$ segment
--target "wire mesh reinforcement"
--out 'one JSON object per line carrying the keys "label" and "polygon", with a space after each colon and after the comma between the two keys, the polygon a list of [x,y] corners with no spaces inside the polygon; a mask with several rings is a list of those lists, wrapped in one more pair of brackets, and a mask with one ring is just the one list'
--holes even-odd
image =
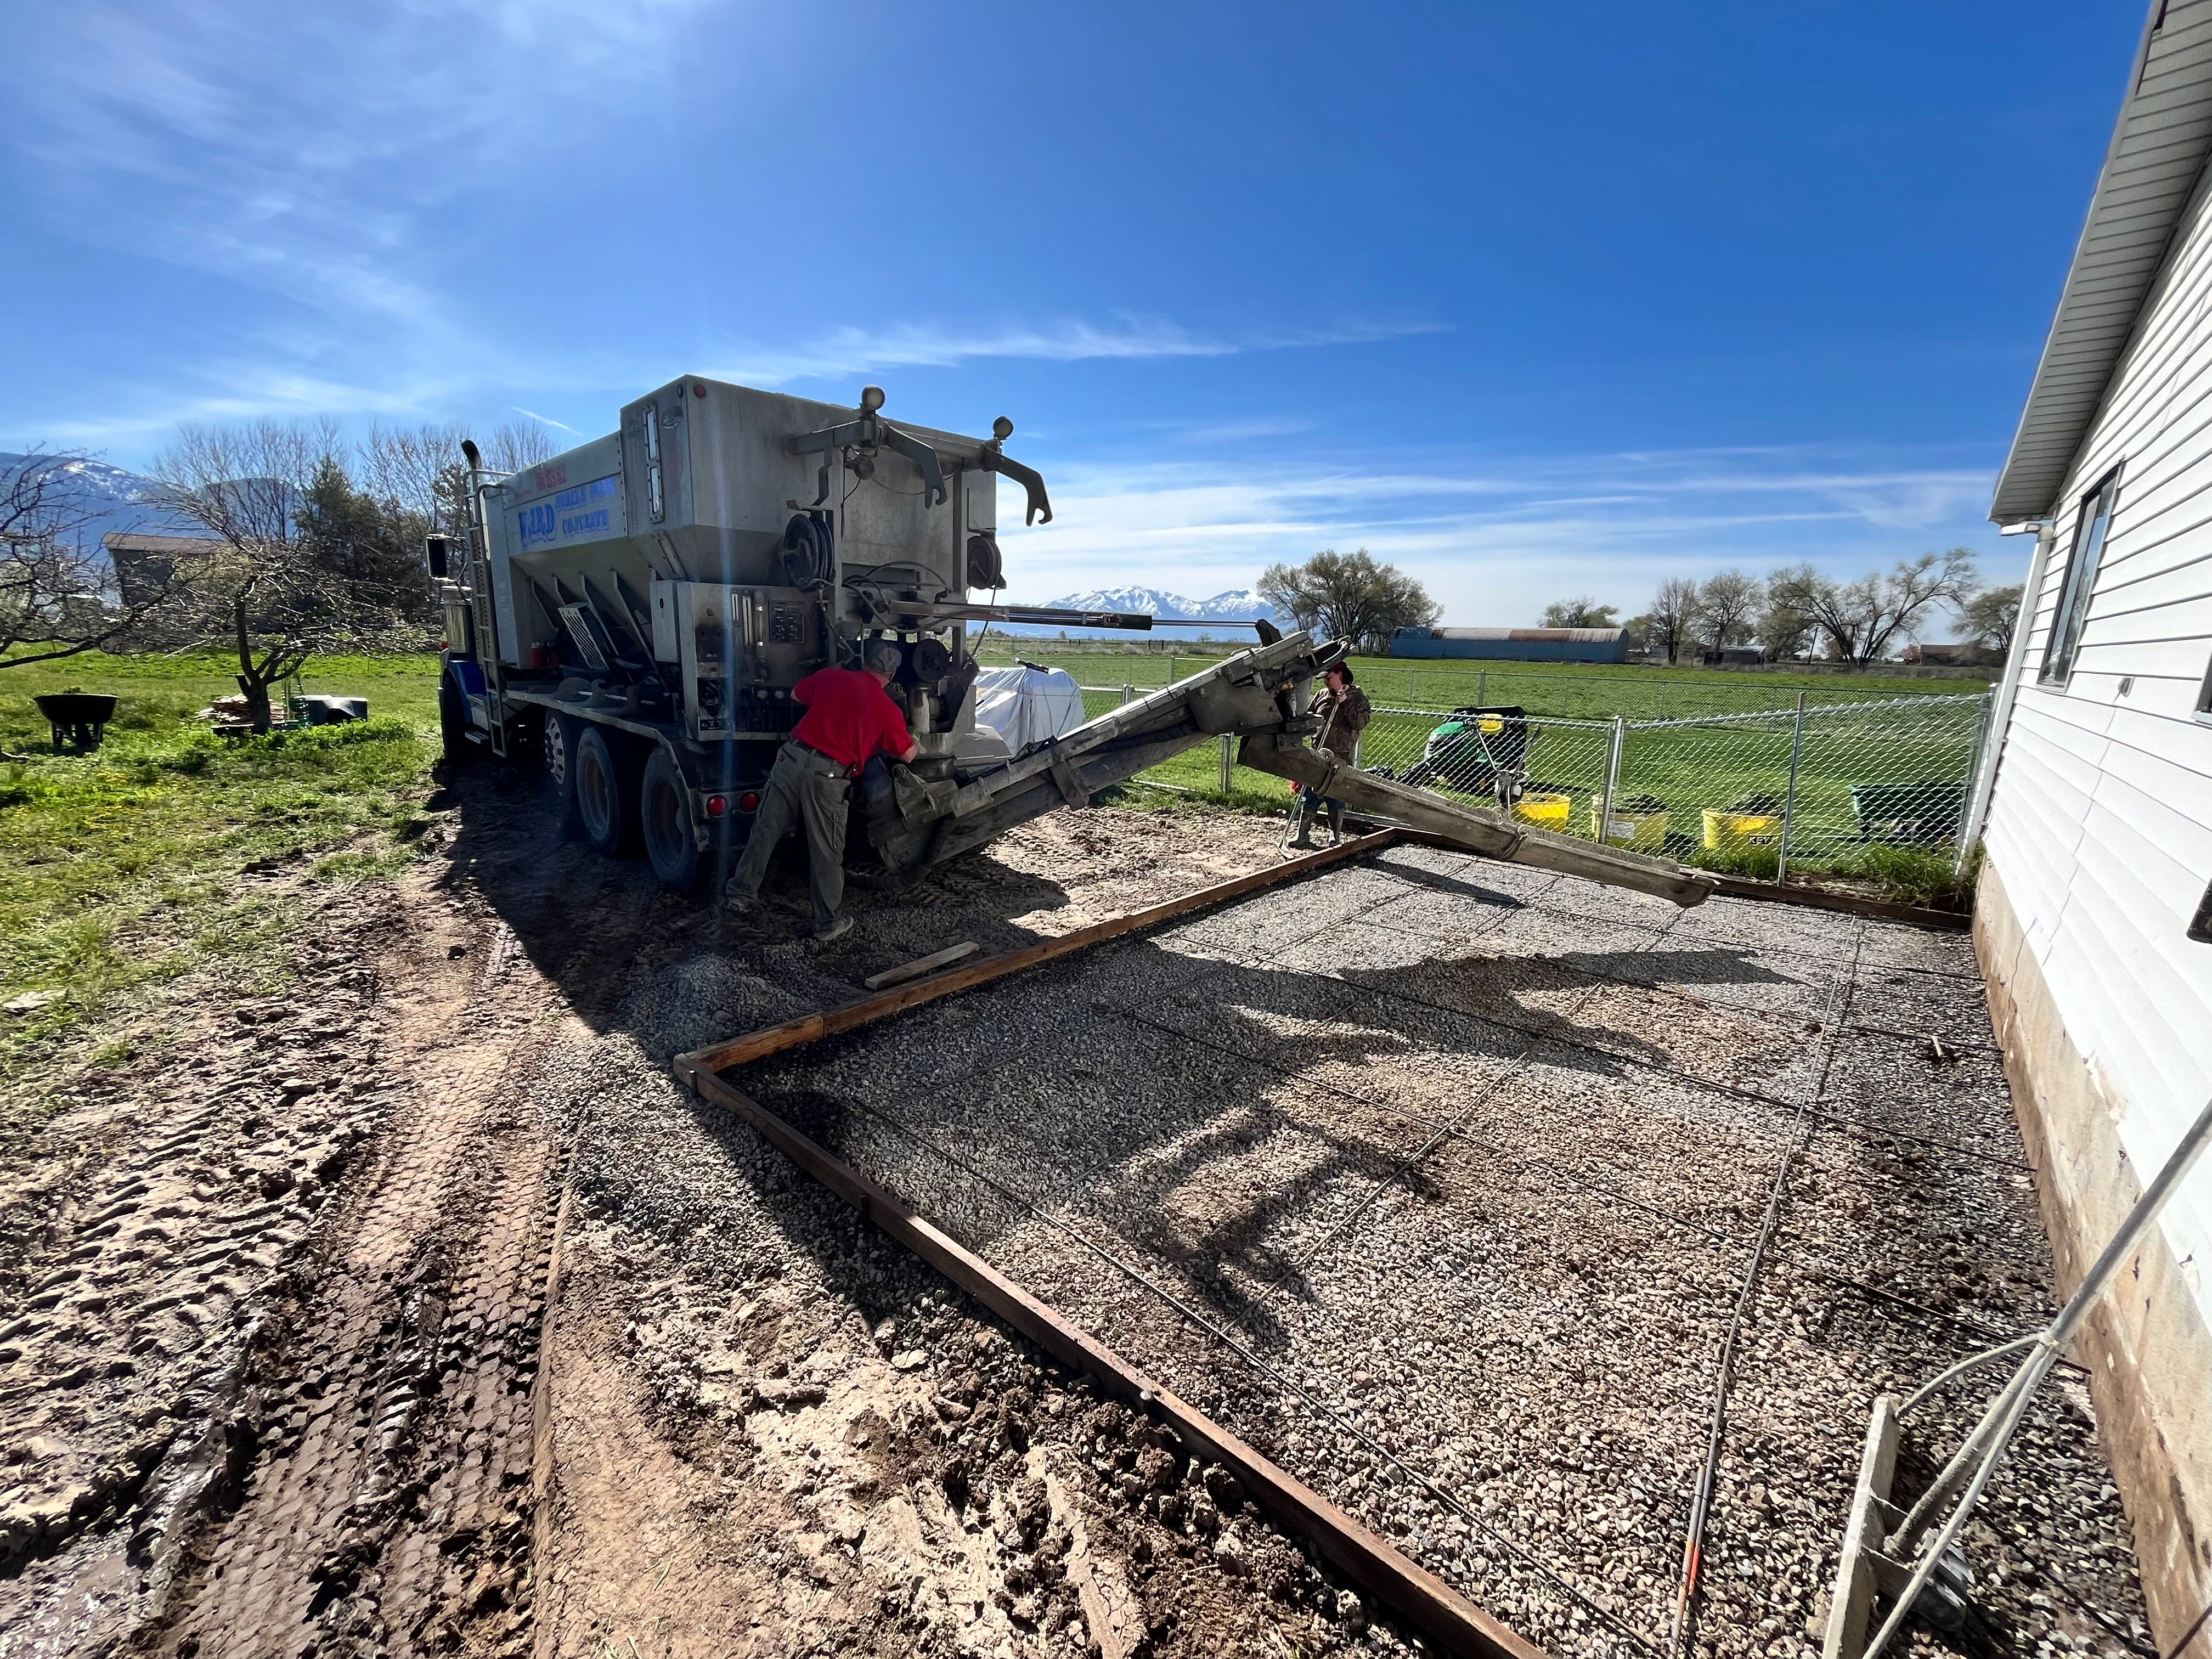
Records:
{"label": "wire mesh reinforcement", "polygon": [[[1984,694],[1820,703],[1776,710],[1662,719],[1595,720],[1517,713],[1508,707],[1442,708],[1378,705],[1359,742],[1361,768],[1495,807],[1503,802],[1535,827],[1756,876],[1778,876],[1789,868],[1874,869],[1901,855],[1951,855],[1985,736],[1990,699]],[[1223,744],[1208,742],[1141,775],[1147,783],[1218,795],[1281,800],[1288,786],[1274,776],[1235,767]],[[1135,685],[1084,688],[1086,713],[1094,718],[1143,691]]]}

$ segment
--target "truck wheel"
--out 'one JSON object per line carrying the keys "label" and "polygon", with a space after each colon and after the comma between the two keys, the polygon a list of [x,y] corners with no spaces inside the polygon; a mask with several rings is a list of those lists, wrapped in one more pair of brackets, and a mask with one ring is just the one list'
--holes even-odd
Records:
{"label": "truck wheel", "polygon": [[468,737],[469,723],[463,696],[450,674],[441,675],[438,696],[438,704],[443,757],[449,769],[468,764],[474,757],[475,745]]}
{"label": "truck wheel", "polygon": [[576,750],[583,724],[571,716],[549,714],[544,722],[542,738],[546,775],[556,824],[564,838],[576,836],[581,830],[577,818],[574,782]]}
{"label": "truck wheel", "polygon": [[636,817],[635,774],[602,726],[586,723],[578,735],[574,749],[573,787],[575,817],[583,839],[596,849],[610,856],[621,856],[632,850],[635,842]]}
{"label": "truck wheel", "polygon": [[662,885],[687,895],[697,889],[705,861],[696,844],[689,786],[678,765],[665,748],[655,745],[645,763],[640,793],[639,817],[647,857]]}

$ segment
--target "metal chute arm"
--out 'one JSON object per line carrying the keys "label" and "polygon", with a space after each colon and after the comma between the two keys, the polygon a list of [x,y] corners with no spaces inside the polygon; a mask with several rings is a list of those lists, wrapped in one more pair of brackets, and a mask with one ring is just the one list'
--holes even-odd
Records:
{"label": "metal chute arm", "polygon": [[1051,523],[1053,514],[1042,478],[1036,471],[1006,457],[994,448],[986,447],[981,456],[981,463],[986,469],[1012,479],[1023,485],[1026,495],[1025,524]]}
{"label": "metal chute arm", "polygon": [[948,491],[934,447],[886,422],[878,422],[881,433],[881,443],[903,455],[922,471],[931,505],[942,505],[948,500]]}
{"label": "metal chute arm", "polygon": [[1686,908],[1701,903],[1717,890],[1717,878],[1704,872],[1515,823],[1498,813],[1455,803],[1429,791],[1358,770],[1282,733],[1261,733],[1244,738],[1239,757],[1242,764],[1298,782],[1359,811],[1397,820],[1488,856],[1573,875],[1661,896]]}
{"label": "metal chute arm", "polygon": [[858,446],[889,448],[904,456],[922,472],[931,505],[943,505],[950,496],[935,448],[872,414],[838,426],[787,438],[784,446],[786,453],[794,457]]}

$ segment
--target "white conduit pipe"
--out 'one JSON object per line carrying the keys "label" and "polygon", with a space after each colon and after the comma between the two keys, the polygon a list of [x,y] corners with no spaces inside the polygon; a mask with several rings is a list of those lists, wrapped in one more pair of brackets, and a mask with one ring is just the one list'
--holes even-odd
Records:
{"label": "white conduit pipe", "polygon": [[2212,1138],[2212,1100],[2209,1100],[2053,1322],[2034,1341],[2034,1350],[2007,1383],[1966,1442],[1894,1534],[1892,1543],[1907,1546],[1967,1468],[1973,1464],[1971,1480],[1957,1506],[1920,1557],[1912,1575],[1881,1629],[1865,1649],[1863,1659],[1875,1659],[1905,1623],[1941,1559],[1961,1531],[2023,1419],[2039,1385],[2205,1146]]}

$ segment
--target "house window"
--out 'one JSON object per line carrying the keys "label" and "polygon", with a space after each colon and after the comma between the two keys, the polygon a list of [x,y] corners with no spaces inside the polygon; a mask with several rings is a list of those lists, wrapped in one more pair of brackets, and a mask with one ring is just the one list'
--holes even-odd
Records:
{"label": "house window", "polygon": [[2084,499],[2077,516],[2075,536],[2060,591],[2058,605],[2039,673],[2039,683],[2063,687],[2070,679],[2115,502],[2118,474],[2116,468]]}

